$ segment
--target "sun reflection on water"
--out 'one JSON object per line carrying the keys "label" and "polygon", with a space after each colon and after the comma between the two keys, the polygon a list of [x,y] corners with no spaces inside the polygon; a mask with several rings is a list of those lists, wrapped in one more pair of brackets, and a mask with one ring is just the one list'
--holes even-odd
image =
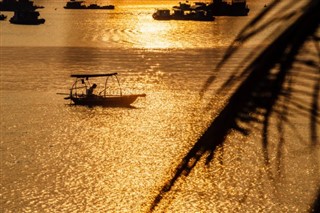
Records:
{"label": "sun reflection on water", "polygon": [[140,44],[142,44],[144,48],[150,49],[151,48],[169,48],[173,47],[177,45],[176,41],[174,42],[173,43],[172,37],[174,36],[174,32],[176,28],[176,23],[172,22],[158,22],[154,20],[149,20],[151,21],[138,21],[135,27],[140,34]]}

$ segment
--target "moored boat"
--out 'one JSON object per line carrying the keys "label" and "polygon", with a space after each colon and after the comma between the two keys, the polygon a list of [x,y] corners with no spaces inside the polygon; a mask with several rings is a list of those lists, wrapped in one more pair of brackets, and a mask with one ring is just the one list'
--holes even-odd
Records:
{"label": "moored boat", "polygon": [[106,5],[102,6],[95,4],[91,4],[85,9],[109,9],[110,10],[115,9],[115,6],[113,5]]}
{"label": "moored boat", "polygon": [[37,25],[45,23],[45,19],[41,18],[40,19],[38,18],[40,14],[38,11],[20,10],[18,10],[14,12],[14,16],[9,19],[10,23],[14,24],[31,25]]}
{"label": "moored boat", "polygon": [[168,9],[158,9],[153,13],[152,17],[156,20],[174,20],[203,21],[214,21],[215,19],[210,12],[203,10],[191,10],[189,9],[187,10],[175,8],[171,14],[171,11]]}
{"label": "moored boat", "polygon": [[246,2],[246,0],[231,0],[231,2],[229,2],[225,0],[213,0],[210,4],[202,2],[195,2],[191,5],[187,0],[184,4],[180,2],[178,6],[173,6],[173,9],[188,10],[202,10],[207,12],[213,15],[214,16],[247,16],[250,10]]}
{"label": "moored boat", "polygon": [[96,4],[92,4],[88,5],[88,6],[84,4],[84,1],[72,0],[71,0],[67,2],[67,4],[63,7],[66,9],[95,9],[110,10],[115,9],[115,6],[113,5],[107,5],[101,6]]}
{"label": "moored boat", "polygon": [[157,20],[171,20],[172,18],[172,17],[171,13],[169,9],[157,9],[152,15],[153,18]]}
{"label": "moored boat", "polygon": [[208,5],[207,9],[211,11],[214,16],[247,16],[250,10],[246,2],[246,0],[232,0],[231,3],[226,2],[228,1],[222,0],[215,0],[209,5]]}
{"label": "moored boat", "polygon": [[43,6],[34,5],[34,2],[29,0],[2,0],[4,1],[0,2],[0,10],[3,11],[8,11],[25,10],[34,10],[44,8]]}

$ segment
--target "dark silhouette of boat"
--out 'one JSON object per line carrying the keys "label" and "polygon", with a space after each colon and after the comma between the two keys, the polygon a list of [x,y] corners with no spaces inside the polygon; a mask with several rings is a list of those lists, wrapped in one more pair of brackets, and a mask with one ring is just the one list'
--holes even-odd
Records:
{"label": "dark silhouette of boat", "polygon": [[155,13],[153,13],[152,17],[156,20],[183,20],[202,21],[214,21],[215,17],[213,17],[211,13],[207,11],[203,10],[190,10],[174,9],[172,14],[169,9],[157,9]]}
{"label": "dark silhouette of boat", "polygon": [[153,18],[157,20],[171,20],[172,18],[172,17],[171,13],[169,9],[157,9],[152,15]]}
{"label": "dark silhouette of boat", "polygon": [[179,6],[173,6],[172,8],[172,12],[168,9],[157,9],[155,13],[152,15],[154,19],[159,20],[182,20],[203,21],[213,21],[216,19],[215,18],[210,10],[207,10],[207,5],[204,3],[197,2],[193,5],[191,5],[187,2],[185,3],[181,3],[180,1]]}
{"label": "dark silhouette of boat", "polygon": [[66,9],[101,9],[110,10],[115,9],[115,6],[113,5],[109,5],[101,6],[96,4],[92,4],[88,5],[89,6],[83,4],[84,2],[85,1],[71,0],[67,2],[66,6],[63,7]]}
{"label": "dark silhouette of boat", "polygon": [[202,21],[213,21],[216,19],[215,18],[210,10],[208,10],[208,5],[204,3],[200,2],[195,2],[194,5],[189,4],[187,0],[185,4],[180,2],[178,6],[174,6],[172,7],[172,11],[168,9],[158,9],[152,15],[154,19],[159,20],[183,20]]}
{"label": "dark silhouette of boat", "polygon": [[0,14],[0,20],[4,20],[8,17],[6,15],[2,14]]}
{"label": "dark silhouette of boat", "polygon": [[135,95],[130,95],[112,96],[106,97],[94,95],[90,96],[82,97],[77,97],[73,96],[69,98],[74,102],[75,105],[92,106],[96,106],[115,107],[128,107],[134,102],[135,102],[138,97],[145,97],[145,94],[133,94]]}
{"label": "dark silhouette of boat", "polygon": [[193,10],[198,11],[200,10],[205,11],[209,13],[213,16],[247,16],[250,10],[246,2],[246,0],[232,0],[230,4],[225,0],[213,0],[213,2],[209,4],[202,2],[196,2],[192,5],[187,2],[183,3],[180,2],[178,6],[174,6],[173,9],[180,10]]}
{"label": "dark silhouette of boat", "polygon": [[[109,73],[105,74],[75,74],[70,76],[76,78],[76,79],[71,88],[69,96],[64,99],[70,99],[75,105],[94,106],[118,107],[129,107],[137,98],[146,96],[146,94],[135,94],[123,95],[121,87],[119,81],[117,77],[117,73]],[[107,91],[107,83],[109,77],[115,77],[117,81],[119,90],[117,95],[110,94],[110,91]],[[98,85],[90,83],[89,79],[96,78],[100,77],[105,77],[105,81],[104,86],[100,92],[95,92]],[[60,94],[65,94],[63,93],[57,93]]]}
{"label": "dark silhouette of boat", "polygon": [[207,10],[210,10],[214,16],[247,16],[250,10],[246,2],[246,0],[232,0],[231,3],[226,2],[228,1],[222,0],[213,0],[213,2],[207,6]]}
{"label": "dark silhouette of boat", "polygon": [[209,4],[202,2],[194,2],[194,4],[192,5],[188,3],[190,2],[186,1],[185,3],[181,3],[180,1],[178,6],[173,6],[173,9],[188,10],[207,10]]}
{"label": "dark silhouette of boat", "polygon": [[33,1],[25,0],[2,0],[4,1],[0,2],[0,11],[8,11],[25,10],[34,10],[43,8],[45,7],[41,6],[34,5],[34,3]]}
{"label": "dark silhouette of boat", "polygon": [[37,25],[45,23],[45,19],[41,18],[40,19],[38,18],[40,14],[38,11],[30,10],[18,10],[14,12],[14,16],[8,21],[13,24],[31,25]]}

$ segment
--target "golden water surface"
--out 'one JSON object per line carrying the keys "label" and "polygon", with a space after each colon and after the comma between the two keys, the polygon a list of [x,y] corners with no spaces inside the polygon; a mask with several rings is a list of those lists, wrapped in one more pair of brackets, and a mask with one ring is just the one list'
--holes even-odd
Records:
{"label": "golden water surface", "polygon": [[[229,44],[244,24],[257,13],[262,4],[251,1],[252,11],[248,17],[222,17],[213,22],[158,22],[152,19],[151,15],[155,7],[170,5],[174,1],[166,1],[164,5],[154,4],[122,4],[113,11],[76,11],[63,9],[65,2],[57,1],[52,2],[38,1],[34,3],[47,6],[40,13],[47,21],[42,26],[27,26],[13,25],[6,21],[0,23],[1,41],[0,59],[1,81],[0,85],[1,145],[0,207],[2,212],[148,212],[164,184],[173,177],[176,168],[222,107],[232,91],[215,92],[238,64],[240,59],[236,58],[219,73],[219,77],[201,98],[199,93]],[[250,136],[246,137],[236,131],[230,133],[223,146],[217,148],[212,161],[205,163],[207,156],[203,156],[188,176],[184,176],[164,195],[154,211],[165,212],[306,212],[310,209],[316,195],[320,179],[319,144],[310,144],[309,115],[295,112],[284,129],[270,128],[268,145],[262,143],[261,123],[253,123],[250,127]],[[68,75],[78,73],[101,73],[118,72],[124,93],[147,93],[146,98],[139,99],[131,108],[121,108],[85,107],[69,105],[69,101],[56,93],[67,92],[73,82]],[[276,127],[279,123],[279,118],[272,115],[269,126]],[[310,96],[301,96],[305,104],[311,102]],[[306,89],[302,83],[298,90]],[[5,12],[10,18],[11,12]],[[310,71],[310,76],[317,76]],[[279,135],[283,136],[280,144]]]}

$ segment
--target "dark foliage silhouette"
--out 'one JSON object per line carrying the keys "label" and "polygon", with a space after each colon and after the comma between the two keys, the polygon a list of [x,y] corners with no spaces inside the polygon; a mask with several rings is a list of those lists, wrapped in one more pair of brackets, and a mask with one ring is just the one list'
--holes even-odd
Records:
{"label": "dark foliage silhouette", "polygon": [[[228,49],[224,57],[216,67],[213,74],[202,88],[201,94],[204,94],[217,77],[223,67],[231,61],[233,56],[244,47],[247,42],[254,40],[256,35],[268,31],[273,32],[262,43],[268,42],[268,45],[259,45],[244,57],[242,61],[221,87],[215,92],[220,93],[228,89],[233,91],[223,108],[219,112],[207,129],[180,162],[172,178],[165,183],[151,205],[150,211],[153,211],[178,180],[183,177],[188,176],[190,172],[196,165],[202,157],[206,157],[207,164],[212,160],[216,149],[223,144],[231,130],[235,130],[245,135],[249,135],[253,127],[249,124],[257,123],[262,125],[261,132],[264,162],[267,166],[270,161],[268,146],[270,138],[269,129],[276,128],[278,133],[277,156],[278,167],[281,167],[282,146],[286,143],[283,131],[285,126],[295,131],[295,126],[288,117],[293,114],[309,117],[309,132],[310,138],[307,139],[297,133],[297,137],[301,137],[301,141],[310,142],[310,146],[316,146],[319,141],[319,110],[320,76],[319,60],[320,56],[319,36],[320,0],[306,0],[294,9],[292,5],[297,1],[289,0],[287,1],[275,1],[266,8],[246,26],[242,30]],[[277,117],[277,127],[271,127],[270,122],[271,115]],[[301,97],[307,97],[312,101],[306,102],[301,100]],[[270,15],[280,9],[285,12]],[[316,51],[311,51],[308,46],[312,45]],[[274,178],[271,173],[269,178]]]}

